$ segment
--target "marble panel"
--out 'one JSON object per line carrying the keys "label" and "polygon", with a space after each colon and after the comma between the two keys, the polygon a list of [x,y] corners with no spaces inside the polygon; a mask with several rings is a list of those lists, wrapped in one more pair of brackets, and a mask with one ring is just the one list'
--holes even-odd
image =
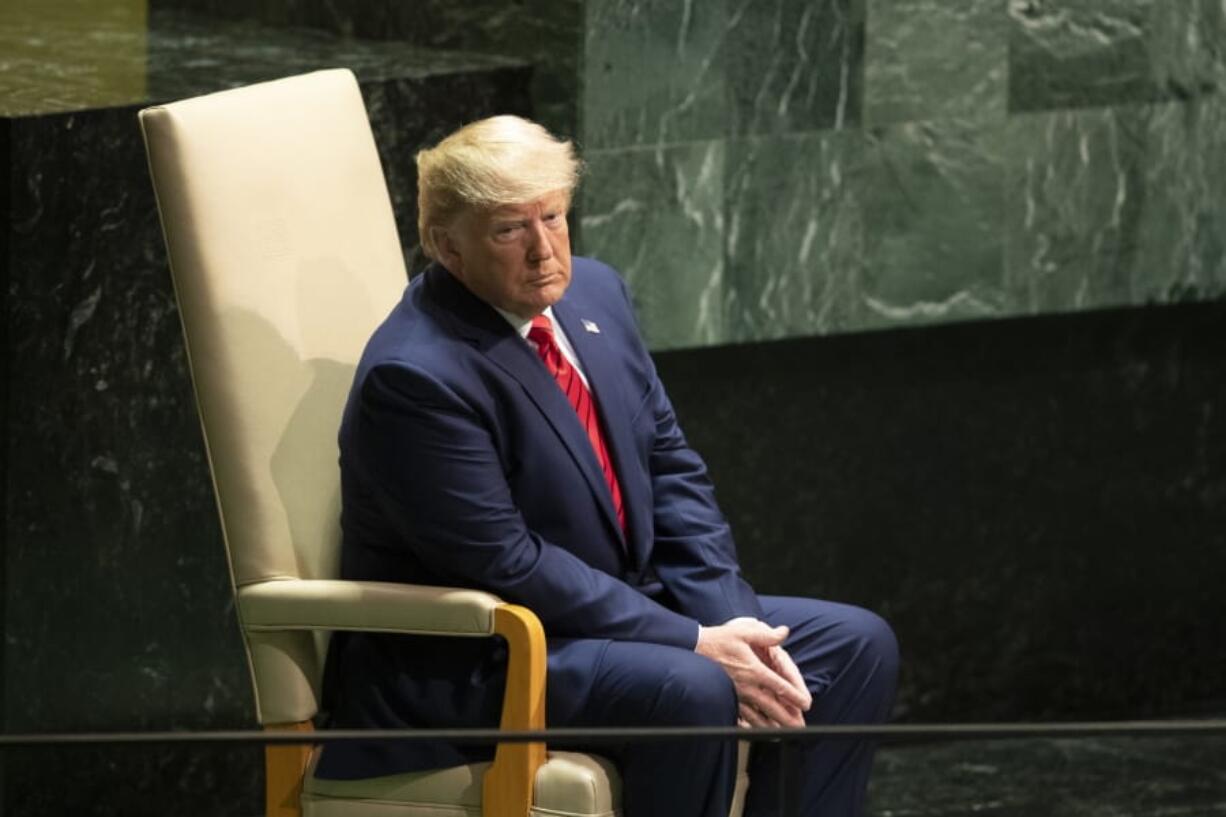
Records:
{"label": "marble panel", "polygon": [[582,254],[593,256],[619,269],[631,289],[644,335],[653,348],[668,348],[716,343],[724,339],[721,304],[724,272],[723,176],[725,152],[723,141],[708,141],[664,148],[599,151],[587,154],[588,174],[581,191],[582,241],[578,248]]}
{"label": "marble panel", "polygon": [[1149,111],[1142,184],[1143,210],[1136,237],[1137,259],[1133,271],[1135,302],[1220,299],[1226,292],[1226,96],[1218,94],[1179,104],[1159,105]]}
{"label": "marble panel", "polygon": [[175,11],[190,10],[218,19],[257,21],[282,29],[311,28],[362,40],[394,41],[397,49],[406,45],[433,50],[455,50],[476,54],[509,57],[534,64],[530,88],[533,116],[555,132],[573,137],[578,135],[578,102],[582,55],[583,0],[524,0],[512,3],[494,1],[457,3],[446,0],[418,0],[408,3],[391,0],[348,0],[342,4],[330,0],[151,0],[153,31],[160,34],[163,19],[175,19]]}
{"label": "marble panel", "polygon": [[[24,21],[0,17],[0,50],[13,63],[0,94],[0,115],[23,116],[178,99],[324,68],[349,67],[363,83],[394,79],[424,81],[445,75],[517,70],[528,76],[528,67],[521,61],[505,57],[407,47],[398,43],[345,39],[324,32],[296,29],[281,30],[254,24],[213,20],[190,14],[164,12],[155,16],[149,35],[118,24],[86,38],[76,26],[55,18],[37,28],[41,47],[36,51],[17,47],[32,36]],[[107,71],[140,74],[142,83],[114,86]],[[454,100],[440,111],[456,107],[460,100]]]}
{"label": "marble panel", "polygon": [[[347,67],[364,83],[399,80],[433,81],[438,77],[465,73],[489,73],[526,68],[521,61],[505,57],[410,47],[398,43],[340,38],[332,33],[302,29],[281,29],[260,25],[215,20],[187,14],[160,14],[155,17],[149,43],[149,98],[160,100],[175,99],[329,67]],[[425,118],[425,110],[416,113]]]}
{"label": "marble panel", "polygon": [[265,814],[263,754],[261,746],[160,745],[139,745],[58,747],[6,752],[6,773],[10,781],[0,808],[7,817],[48,817],[52,815],[88,815],[92,817],[159,817],[170,814],[180,817],[255,817]]}
{"label": "marble panel", "polygon": [[864,140],[860,133],[834,131],[800,135],[730,141],[725,185],[727,206],[725,317],[724,341],[749,341],[839,331],[859,326],[866,232],[858,182],[863,172]]}
{"label": "marble panel", "polygon": [[1011,203],[1007,234],[1007,285],[1014,298],[1032,313],[1147,302],[1219,297],[1226,289],[1226,158],[1226,104],[1217,96],[1190,102],[1015,116],[1008,125],[1008,187]]}
{"label": "marble panel", "polygon": [[725,66],[728,90],[729,131],[732,135],[769,134],[854,126],[859,122],[862,98],[865,0],[728,0]]}
{"label": "marble panel", "polygon": [[869,0],[865,65],[864,120],[866,125],[949,118],[1000,119],[1005,115],[1007,98],[1008,27],[1003,3],[978,0]]}
{"label": "marble panel", "polygon": [[[9,436],[8,409],[10,385],[8,374],[9,344],[8,293],[8,272],[11,261],[9,246],[10,242],[11,156],[10,140],[11,120],[0,117],[0,436],[0,497],[4,498],[0,503],[0,588],[7,586],[4,554],[7,550],[8,536],[8,492],[7,488]],[[0,805],[4,802],[7,775],[4,762],[0,758]],[[4,684],[0,682],[0,727],[4,726],[2,718],[7,706]],[[0,600],[0,632],[6,631],[6,605]],[[7,677],[5,651],[0,647],[0,679]]]}
{"label": "marble panel", "polygon": [[1011,111],[1066,108],[1190,98],[1223,87],[1226,46],[1226,11],[1217,0],[1009,0],[1010,39],[1009,102]]}
{"label": "marble panel", "polygon": [[182,347],[181,334],[134,107],[106,111],[11,120],[13,168],[12,233],[7,281],[8,370],[7,533],[5,559],[5,728],[11,731],[247,726],[252,706],[210,483]]}
{"label": "marble panel", "polygon": [[959,817],[982,814],[988,817],[1129,815],[1135,817],[1220,814],[1226,810],[1226,775],[1219,759],[1226,754],[1226,739],[1217,735],[1139,738],[1078,738],[974,741],[884,748],[877,755],[870,786],[869,817]]}
{"label": "marble panel", "polygon": [[1003,284],[1003,124],[951,120],[936,122],[918,122],[870,131],[865,151],[862,197],[866,236],[857,325],[861,328],[995,317],[1013,312]]}
{"label": "marble panel", "polygon": [[6,0],[0,8],[0,115],[47,109],[66,110],[79,106],[77,100],[89,99],[100,105],[121,105],[145,98],[147,75],[146,66],[148,22],[146,0],[111,0],[102,3],[89,0]]}
{"label": "marble panel", "polygon": [[725,134],[727,116],[724,60],[724,46],[729,24],[728,0],[587,0],[585,15],[584,69],[582,87],[583,146],[588,150],[636,145],[657,145],[720,138]]}

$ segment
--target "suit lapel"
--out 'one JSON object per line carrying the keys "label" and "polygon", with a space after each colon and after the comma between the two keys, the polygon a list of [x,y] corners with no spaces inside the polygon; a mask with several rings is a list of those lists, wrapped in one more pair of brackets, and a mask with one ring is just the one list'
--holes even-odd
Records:
{"label": "suit lapel", "polygon": [[640,495],[643,489],[650,489],[641,481],[632,478],[631,465],[636,462],[630,418],[631,407],[627,402],[628,391],[619,375],[620,370],[606,336],[588,319],[596,314],[589,315],[582,305],[564,297],[553,309],[554,316],[563,329],[581,363],[601,419],[606,442],[623,495],[623,507],[627,515],[627,531],[631,553],[636,566],[643,563],[644,536],[640,535],[645,520],[638,519],[642,509],[650,506],[650,500]]}
{"label": "suit lapel", "polygon": [[[543,414],[570,454],[602,509],[605,520],[618,537],[622,535],[604,477],[591,444],[572,406],[529,344],[492,308],[473,295],[440,266],[433,266],[424,273],[431,297],[442,307],[437,317],[449,324],[458,335],[473,343],[492,362],[520,383],[529,398]],[[574,338],[573,330],[564,326],[568,336]],[[591,377],[585,361],[585,374]]]}

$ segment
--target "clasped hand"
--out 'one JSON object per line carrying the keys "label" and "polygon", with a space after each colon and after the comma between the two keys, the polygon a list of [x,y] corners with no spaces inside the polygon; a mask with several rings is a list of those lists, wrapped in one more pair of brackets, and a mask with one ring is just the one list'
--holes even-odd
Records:
{"label": "clasped hand", "polygon": [[740,724],[746,726],[765,727],[774,726],[801,727],[805,725],[803,714],[812,705],[812,698],[794,662],[781,645],[788,635],[788,628],[783,626],[773,628],[762,621],[742,616],[715,627],[701,627],[695,652],[717,662],[727,673],[734,684],[738,699]]}

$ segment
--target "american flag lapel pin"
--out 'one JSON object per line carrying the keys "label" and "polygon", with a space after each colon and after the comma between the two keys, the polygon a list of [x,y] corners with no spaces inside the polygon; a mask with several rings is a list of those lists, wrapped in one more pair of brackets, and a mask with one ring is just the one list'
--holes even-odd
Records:
{"label": "american flag lapel pin", "polygon": [[582,323],[585,330],[590,333],[596,334],[600,334],[600,329],[596,323],[587,319],[582,319]]}

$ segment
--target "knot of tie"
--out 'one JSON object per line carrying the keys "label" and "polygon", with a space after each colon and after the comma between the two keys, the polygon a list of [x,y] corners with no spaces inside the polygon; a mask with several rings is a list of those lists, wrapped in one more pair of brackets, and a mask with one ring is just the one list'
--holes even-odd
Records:
{"label": "knot of tie", "polygon": [[544,315],[537,315],[532,319],[531,326],[528,333],[528,336],[538,347],[555,344],[552,323],[548,317]]}
{"label": "knot of tie", "polygon": [[538,315],[532,319],[532,323],[528,333],[528,337],[536,347],[538,354],[553,377],[558,378],[561,361],[561,351],[557,345],[554,335],[552,322],[546,315]]}

